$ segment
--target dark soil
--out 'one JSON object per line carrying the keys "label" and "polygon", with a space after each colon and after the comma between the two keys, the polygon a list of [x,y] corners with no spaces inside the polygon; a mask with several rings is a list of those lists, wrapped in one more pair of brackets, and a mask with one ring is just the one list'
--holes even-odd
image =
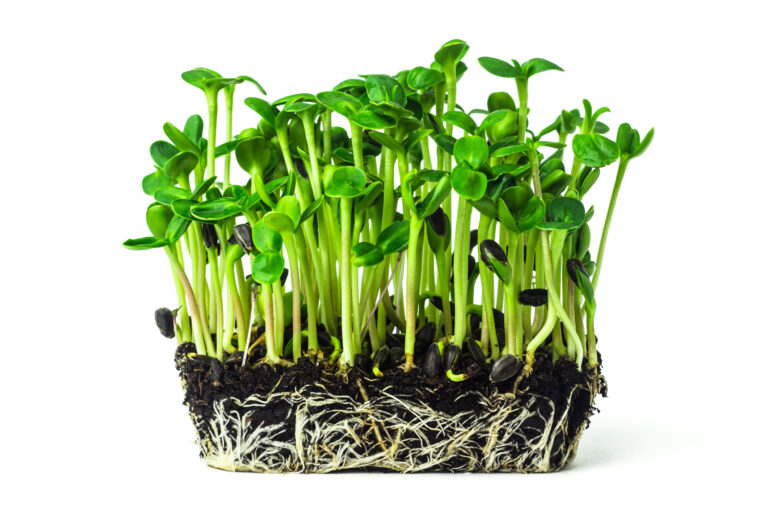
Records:
{"label": "dark soil", "polygon": [[[185,385],[185,401],[199,428],[212,418],[214,402],[230,398],[243,400],[252,395],[263,395],[283,391],[296,391],[307,386],[320,386],[337,395],[349,397],[363,403],[362,386],[368,399],[372,399],[384,390],[390,394],[418,399],[428,404],[436,411],[450,415],[470,411],[479,413],[483,407],[481,399],[475,394],[465,392],[473,390],[486,397],[499,393],[512,393],[515,379],[496,384],[489,381],[490,364],[481,364],[472,378],[461,382],[452,382],[443,375],[436,378],[426,377],[419,368],[408,373],[397,367],[385,370],[383,376],[378,378],[352,367],[344,377],[338,373],[338,365],[330,365],[316,358],[303,357],[295,364],[288,366],[271,366],[265,363],[242,366],[240,357],[231,357],[223,363],[212,358],[196,356],[194,344],[188,343],[179,346],[176,353],[176,364]],[[563,410],[573,389],[578,388],[568,409],[568,432],[560,442],[568,443],[570,437],[577,435],[580,426],[587,424],[594,411],[594,393],[606,393],[604,381],[599,374],[579,371],[574,363],[563,358],[554,363],[544,350],[536,358],[531,376],[520,381],[517,396],[522,397],[531,394],[545,396],[553,401],[557,410]],[[289,443],[294,437],[294,422],[286,421],[291,415],[290,406],[280,406],[260,411],[254,421],[272,424],[284,422],[284,428],[280,437]],[[453,371],[458,374],[474,361],[465,355]],[[531,432],[541,431],[534,416],[530,420]],[[451,471],[452,467],[443,467],[443,471]]]}

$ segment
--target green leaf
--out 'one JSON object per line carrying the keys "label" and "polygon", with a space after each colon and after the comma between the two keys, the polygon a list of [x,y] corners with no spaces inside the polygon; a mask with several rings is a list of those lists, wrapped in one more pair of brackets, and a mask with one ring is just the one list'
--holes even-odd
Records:
{"label": "green leaf", "polygon": [[369,133],[370,138],[382,145],[393,151],[396,155],[403,156],[405,155],[405,149],[402,144],[392,137],[384,133],[373,131]]}
{"label": "green leaf", "polygon": [[174,179],[178,179],[183,176],[188,176],[195,168],[198,164],[199,160],[197,156],[193,153],[185,151],[177,154],[167,161],[164,167],[164,172],[167,177]]}
{"label": "green leaf", "polygon": [[455,111],[444,113],[443,120],[471,134],[476,134],[477,126],[473,119],[467,114],[458,110]]}
{"label": "green leaf", "polygon": [[453,154],[456,142],[457,142],[455,138],[451,136],[444,134],[436,134],[433,138],[438,146],[439,147],[450,154]]}
{"label": "green leaf", "polygon": [[146,176],[142,180],[142,189],[146,195],[154,196],[157,190],[164,187],[172,187],[176,181],[167,177],[163,172],[158,170]]}
{"label": "green leaf", "polygon": [[471,169],[475,170],[479,168],[488,160],[489,154],[488,146],[485,139],[480,137],[470,135],[458,139],[453,149],[453,154],[458,164],[463,164]]}
{"label": "green leaf", "polygon": [[368,184],[363,192],[356,201],[355,206],[355,210],[356,214],[361,213],[370,208],[381,195],[383,190],[383,182],[378,181]]}
{"label": "green leaf", "polygon": [[562,68],[550,61],[539,58],[532,58],[524,63],[522,66],[524,74],[528,78],[536,74],[549,70],[565,71]]}
{"label": "green leaf", "polygon": [[199,147],[199,144],[202,137],[203,129],[203,121],[200,115],[194,114],[188,118],[185,124],[183,131],[184,135],[190,140],[197,146]]}
{"label": "green leaf", "polygon": [[511,144],[513,145],[504,146],[494,150],[491,155],[496,158],[500,158],[506,156],[514,154],[526,152],[530,149],[528,145],[524,144]]}
{"label": "green leaf", "polygon": [[196,219],[191,215],[191,206],[197,203],[190,200],[184,199],[176,199],[171,204],[171,209],[175,215],[191,221]]}
{"label": "green leaf", "polygon": [[155,141],[150,147],[150,155],[155,164],[161,168],[163,168],[168,160],[179,152],[178,149],[168,142],[166,141]]}
{"label": "green leaf", "polygon": [[424,90],[444,81],[444,75],[439,71],[434,69],[418,66],[409,71],[406,81],[408,86],[409,87],[414,90]]}
{"label": "green leaf", "polygon": [[492,219],[497,217],[498,213],[498,209],[495,202],[488,195],[484,195],[483,197],[476,201],[471,202],[473,207],[478,210],[481,214]]}
{"label": "green leaf", "polygon": [[352,78],[343,81],[337,85],[332,89],[335,91],[341,91],[355,89],[365,88],[365,81],[361,79],[357,78]]}
{"label": "green leaf", "polygon": [[163,130],[166,135],[176,147],[178,149],[183,152],[188,152],[192,153],[196,156],[200,154],[200,149],[197,144],[190,139],[187,135],[170,122],[166,122],[163,126]]}
{"label": "green leaf", "polygon": [[406,152],[410,151],[413,148],[423,139],[432,133],[432,130],[428,129],[418,129],[410,132],[402,143],[404,147]]}
{"label": "green leaf", "polygon": [[294,221],[287,215],[276,211],[272,211],[265,214],[262,220],[270,229],[279,233],[284,233],[290,236],[294,230]]}
{"label": "green leaf", "polygon": [[153,203],[148,208],[146,212],[146,222],[149,229],[153,236],[159,239],[163,239],[167,230],[169,224],[173,216],[173,212],[166,206],[158,203]]}
{"label": "green leaf", "polygon": [[223,197],[216,199],[209,200],[190,206],[190,212],[193,217],[201,221],[214,222],[221,221],[239,215],[242,210],[242,206],[235,198]]}
{"label": "green leaf", "polygon": [[191,196],[191,200],[197,201],[203,197],[203,196],[210,188],[215,183],[216,177],[212,176],[198,185],[193,191]]}
{"label": "green leaf", "polygon": [[630,156],[637,145],[639,145],[640,140],[638,131],[632,129],[629,123],[622,123],[617,130],[616,141],[621,156]]}
{"label": "green leaf", "polygon": [[501,195],[500,200],[502,200],[508,208],[515,216],[519,216],[530,200],[534,195],[530,188],[526,185],[519,185],[507,188]]}
{"label": "green leaf", "polygon": [[631,158],[635,158],[641,155],[648,147],[652,141],[654,136],[654,128],[651,128],[650,130],[639,144],[632,153]]}
{"label": "green leaf", "polygon": [[215,157],[217,158],[225,155],[235,150],[238,145],[242,142],[242,139],[234,139],[219,145],[215,149]]}
{"label": "green leaf", "polygon": [[490,168],[491,179],[495,179],[503,175],[509,175],[515,177],[521,177],[527,174],[531,167],[530,161],[521,165],[511,164],[502,164],[496,165]]}
{"label": "green leaf", "polygon": [[592,187],[599,177],[600,173],[600,168],[590,168],[588,167],[583,170],[579,176],[577,188],[579,191],[581,197],[583,197]]}
{"label": "green leaf", "polygon": [[326,91],[317,94],[317,101],[324,106],[329,109],[340,114],[345,117],[350,118],[359,112],[363,106],[361,102],[356,98],[344,92],[338,91]]}
{"label": "green leaf", "polygon": [[333,167],[327,170],[324,177],[325,195],[332,197],[344,197],[349,198],[358,196],[364,191],[366,183],[366,174],[361,170],[352,166],[344,166],[340,167]]}
{"label": "green leaf", "polygon": [[556,149],[563,149],[568,146],[564,143],[555,142],[551,141],[539,141],[535,143],[535,148],[542,147],[548,147]]}
{"label": "green leaf", "polygon": [[205,68],[196,68],[182,73],[181,77],[185,81],[190,84],[203,90],[205,90],[207,81],[220,76],[219,74]]}
{"label": "green leaf", "polygon": [[292,221],[292,231],[295,231],[298,227],[300,223],[302,214],[299,200],[292,196],[283,196],[278,201],[274,211],[278,212],[287,216]]}
{"label": "green leaf", "polygon": [[272,103],[273,106],[277,106],[285,104],[288,105],[298,101],[316,101],[315,96],[309,93],[298,93],[290,95],[280,98]]}
{"label": "green leaf", "polygon": [[279,110],[276,108],[267,101],[263,99],[254,97],[249,97],[244,100],[244,104],[260,115],[262,119],[272,127],[276,127],[276,116]]}
{"label": "green leaf", "polygon": [[265,90],[261,85],[261,84],[251,77],[246,75],[241,75],[237,77],[237,80],[244,81],[251,83],[256,86],[259,91],[264,95],[268,95],[267,94]]}
{"label": "green leaf", "polygon": [[475,171],[464,165],[458,165],[453,171],[450,176],[451,186],[460,196],[473,200],[477,200],[484,196],[487,185],[487,178],[482,172]]}
{"label": "green leaf", "polygon": [[242,205],[246,204],[249,198],[249,194],[247,190],[244,186],[238,185],[233,185],[225,192],[224,196],[233,198],[237,202]]}
{"label": "green leaf", "polygon": [[408,244],[410,224],[410,220],[403,220],[391,224],[381,232],[377,240],[376,244],[384,255],[400,252],[406,248]]}
{"label": "green leaf", "polygon": [[396,121],[390,117],[376,110],[370,109],[366,107],[349,118],[354,123],[364,128],[374,130],[390,128],[394,127],[396,125]]}
{"label": "green leaf", "polygon": [[434,54],[435,61],[440,64],[444,68],[454,66],[461,60],[468,51],[469,47],[465,41],[457,39],[453,39],[443,44],[439,50]]}
{"label": "green leaf", "polygon": [[351,262],[356,267],[365,267],[375,265],[383,261],[384,255],[379,247],[367,242],[362,242],[353,246],[351,250],[352,254]]}
{"label": "green leaf", "polygon": [[[281,250],[283,241],[279,232],[271,228],[268,223],[262,220],[252,226],[252,236],[254,245],[261,253],[280,252]],[[290,219],[288,219],[289,225],[290,223]]]}
{"label": "green leaf", "polygon": [[156,201],[169,207],[173,201],[177,199],[190,199],[191,197],[190,192],[186,190],[171,186],[167,186],[159,188],[155,191],[154,198]]}
{"label": "green leaf", "polygon": [[433,214],[442,203],[448,196],[450,194],[451,188],[450,176],[445,175],[433,189],[429,191],[425,197],[416,205],[417,215],[420,220],[423,220]]}
{"label": "green leaf", "polygon": [[548,193],[556,196],[563,192],[567,186],[571,183],[572,177],[563,171],[558,169],[553,169],[546,177],[541,179],[541,188],[544,193]]}
{"label": "green leaf", "polygon": [[301,215],[300,219],[299,224],[303,224],[307,220],[319,209],[323,202],[323,195],[317,199],[304,210]]}
{"label": "green leaf", "polygon": [[239,165],[247,172],[251,175],[263,173],[267,168],[272,158],[272,147],[269,141],[261,137],[255,137],[241,141],[234,152]]}
{"label": "green leaf", "polygon": [[406,94],[402,84],[394,78],[388,75],[380,74],[374,74],[365,76],[365,85],[367,94],[372,104],[387,103],[393,103],[402,107],[406,106]]}
{"label": "green leaf", "polygon": [[498,202],[499,214],[499,221],[506,227],[516,233],[524,233],[535,227],[545,218],[546,210],[546,205],[540,197],[533,195],[531,191],[525,187],[511,187],[512,191],[506,190]]}
{"label": "green leaf", "polygon": [[281,253],[273,252],[262,252],[254,257],[251,269],[251,274],[254,280],[261,284],[271,284],[275,282],[281,277],[285,263]]}
{"label": "green leaf", "polygon": [[505,78],[516,78],[521,77],[520,71],[510,63],[493,57],[481,57],[477,60],[485,70],[494,75]]}
{"label": "green leaf", "polygon": [[616,143],[601,135],[593,133],[587,134],[578,134],[574,136],[572,144],[572,149],[574,153],[584,165],[592,167],[601,167],[609,165],[619,157],[619,149]]}
{"label": "green leaf", "polygon": [[129,239],[123,242],[123,246],[129,249],[136,250],[143,250],[162,247],[168,245],[167,241],[161,238],[151,236],[149,237],[145,237],[134,239]]}
{"label": "green leaf", "polygon": [[588,224],[585,222],[578,231],[578,234],[575,246],[575,252],[576,256],[580,259],[584,258],[589,249],[590,244],[591,240],[591,232]]}
{"label": "green leaf", "polygon": [[510,109],[499,109],[492,112],[485,117],[478,128],[477,127],[476,133],[481,133],[505,119],[508,114],[513,113]]}
{"label": "green leaf", "polygon": [[580,227],[583,223],[585,219],[585,209],[583,204],[577,199],[566,197],[555,197],[549,205],[548,221],[539,222],[538,227],[541,229],[551,230],[564,229],[574,229]]}
{"label": "green leaf", "polygon": [[169,224],[166,233],[166,239],[169,245],[174,245],[183,235],[191,224],[191,221],[177,215],[174,215]]}

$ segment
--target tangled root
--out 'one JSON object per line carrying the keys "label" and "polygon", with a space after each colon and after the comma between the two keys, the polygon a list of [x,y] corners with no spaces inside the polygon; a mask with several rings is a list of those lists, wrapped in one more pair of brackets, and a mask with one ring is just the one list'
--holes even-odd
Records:
{"label": "tangled root", "polygon": [[346,470],[377,470],[401,472],[439,471],[512,472],[547,472],[560,470],[572,462],[593,405],[596,391],[588,384],[571,387],[565,404],[555,404],[552,399],[537,394],[513,395],[498,393],[487,397],[473,390],[456,397],[456,401],[469,398],[477,401],[479,411],[467,411],[453,415],[440,412],[417,397],[399,395],[386,389],[369,399],[361,387],[363,398],[359,401],[349,396],[335,394],[318,385],[306,385],[294,391],[255,394],[242,401],[233,397],[213,402],[213,414],[206,419],[192,413],[202,458],[212,467],[230,471],[273,472],[312,472],[323,473]]}

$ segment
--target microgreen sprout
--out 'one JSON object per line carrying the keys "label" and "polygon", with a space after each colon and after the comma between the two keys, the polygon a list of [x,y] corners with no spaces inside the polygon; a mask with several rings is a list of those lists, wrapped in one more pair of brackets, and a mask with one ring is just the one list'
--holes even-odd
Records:
{"label": "microgreen sprout", "polygon": [[[267,94],[257,82],[244,74],[228,79],[205,67],[183,72],[182,79],[204,92],[208,117],[190,116],[181,129],[169,122],[162,127],[167,139],[152,143],[142,190],[152,198],[144,216],[150,235],[125,241],[127,249],[163,249],[171,266],[177,304],[154,312],[161,335],[194,344],[196,353],[224,361],[236,354],[245,364],[256,345],[264,342],[261,363],[289,365],[306,356],[324,360],[344,373],[353,368],[380,378],[396,366],[431,378],[472,379],[479,365],[491,363],[490,380],[500,383],[530,373],[536,351],[546,346],[546,357],[570,359],[578,368],[598,365],[595,330],[596,294],[608,233],[628,164],[647,149],[654,135],[653,128],[644,136],[624,122],[612,137],[602,118],[610,112],[585,100],[580,108],[566,107],[538,133],[531,128],[531,113],[540,100],[528,92],[532,76],[562,67],[538,57],[521,62],[481,56],[479,66],[497,77],[514,79],[514,91],[491,91],[483,108],[471,110],[458,105],[458,82],[470,66],[464,61],[470,46],[454,39],[438,49],[432,61],[395,74],[378,73],[347,79],[326,92],[290,94],[272,102],[260,96],[246,97],[243,118],[251,127],[232,135],[235,87],[249,81],[263,97]],[[618,167],[594,262],[590,253],[595,210],[585,198],[600,176],[611,175],[614,162]],[[225,110],[224,142],[216,146],[219,93],[223,94]],[[230,174],[232,156],[245,173]]]}

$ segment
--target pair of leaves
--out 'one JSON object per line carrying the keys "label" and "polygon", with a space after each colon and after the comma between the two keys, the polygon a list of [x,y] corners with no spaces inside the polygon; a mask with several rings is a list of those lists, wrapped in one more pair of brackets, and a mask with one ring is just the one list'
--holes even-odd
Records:
{"label": "pair of leaves", "polygon": [[520,65],[518,61],[512,59],[511,63],[503,60],[491,57],[480,57],[478,61],[482,67],[495,76],[527,80],[532,76],[539,73],[550,70],[554,70],[563,71],[563,69],[550,61],[539,58],[533,58]]}
{"label": "pair of leaves", "polygon": [[632,128],[629,123],[624,123],[619,126],[617,133],[616,142],[621,158],[632,159],[638,157],[647,149],[653,139],[654,133],[653,127],[642,140],[637,130]]}
{"label": "pair of leaves", "polygon": [[453,155],[458,164],[451,173],[451,185],[456,192],[463,197],[472,200],[477,200],[484,196],[487,186],[487,178],[484,173],[477,171],[487,163],[489,156],[489,149],[485,139],[474,135],[458,138],[453,148]]}
{"label": "pair of leaves", "polygon": [[514,186],[505,190],[497,202],[498,210],[498,217],[501,224],[514,233],[524,233],[534,228],[544,219],[546,212],[546,206],[543,200],[539,197],[534,195],[532,191],[526,186]]}
{"label": "pair of leaves", "polygon": [[579,228],[584,223],[586,216],[584,205],[577,199],[569,197],[555,197],[550,204],[546,221],[539,222],[538,229],[550,230],[571,229]]}

